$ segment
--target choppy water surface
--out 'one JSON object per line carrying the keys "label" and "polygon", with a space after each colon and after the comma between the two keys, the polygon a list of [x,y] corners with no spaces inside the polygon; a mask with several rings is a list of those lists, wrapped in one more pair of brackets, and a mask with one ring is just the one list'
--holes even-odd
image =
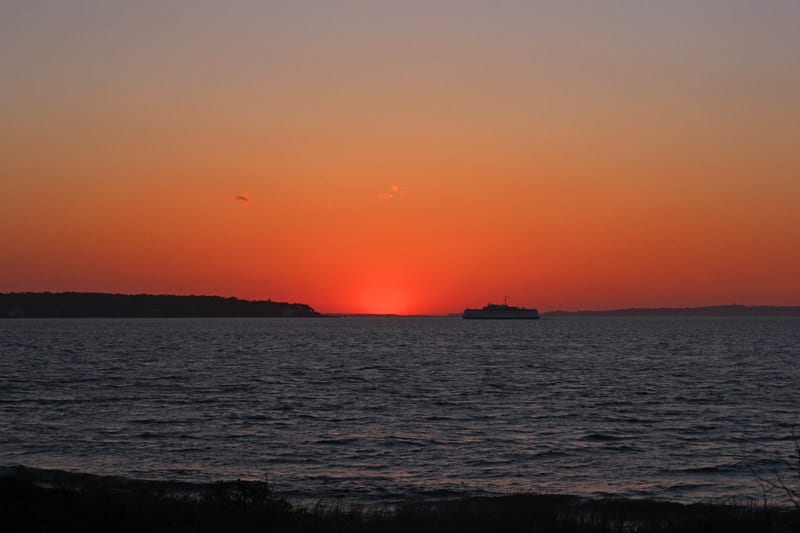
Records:
{"label": "choppy water surface", "polygon": [[198,481],[268,477],[279,492],[301,499],[345,498],[371,502],[451,493],[538,491],[592,495],[605,494],[689,501],[762,495],[757,476],[791,475],[784,461],[794,452],[793,430],[800,431],[800,319],[660,319],[600,318],[502,322],[435,318],[342,318],[336,319],[0,320],[0,463],[146,478]]}

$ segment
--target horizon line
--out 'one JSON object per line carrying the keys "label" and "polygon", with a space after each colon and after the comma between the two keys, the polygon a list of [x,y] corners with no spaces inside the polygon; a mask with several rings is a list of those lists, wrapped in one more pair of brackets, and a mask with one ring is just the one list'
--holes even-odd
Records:
{"label": "horizon line", "polygon": [[[725,309],[800,310],[800,303],[789,305],[752,304],[743,304],[735,303],[700,305],[676,306],[619,307],[603,308],[587,308],[571,310],[560,308],[539,311],[542,315],[604,313],[659,312]],[[64,294],[103,295],[119,296],[188,297],[233,299],[248,302],[298,303],[308,305],[303,302],[293,302],[277,300],[270,298],[253,299],[231,296],[192,293],[188,294],[133,292],[129,293],[119,292],[85,291],[66,290],[64,291],[18,291],[0,292],[0,296],[4,295],[27,294],[55,295]],[[330,312],[316,311],[327,316],[354,317],[445,317],[460,316],[463,311],[457,311],[437,313],[379,313],[357,312]]]}

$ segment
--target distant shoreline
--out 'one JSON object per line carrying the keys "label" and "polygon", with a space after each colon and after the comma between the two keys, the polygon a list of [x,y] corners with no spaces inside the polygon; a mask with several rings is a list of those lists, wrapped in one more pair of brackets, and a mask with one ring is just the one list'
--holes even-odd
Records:
{"label": "distant shoreline", "polygon": [[630,308],[610,310],[548,311],[542,313],[542,317],[676,317],[766,317],[793,316],[800,317],[800,306],[750,306],[733,304],[731,305],[722,305],[695,307],[673,308],[666,307],[660,308]]}
{"label": "distant shoreline", "polygon": [[[341,318],[410,318],[443,317],[460,318],[463,313],[402,315],[396,314],[333,313],[327,314],[319,313],[307,304],[261,300],[247,300],[231,297],[199,295],[127,294],[84,292],[18,292],[14,293],[0,293],[0,319],[5,318],[301,318],[318,317]],[[541,312],[541,318],[613,317],[800,317],[800,306],[738,305],[737,304],[693,307],[628,308],[605,310],[580,310],[574,311],[554,310]]]}
{"label": "distant shoreline", "polygon": [[303,318],[323,316],[308,305],[301,303],[278,302],[270,300],[254,301],[216,296],[198,296],[160,295],[138,294],[134,295],[102,293],[68,292],[58,293],[43,292],[38,293],[0,293],[0,318],[221,318],[225,317],[238,318],[260,317],[267,318]]}

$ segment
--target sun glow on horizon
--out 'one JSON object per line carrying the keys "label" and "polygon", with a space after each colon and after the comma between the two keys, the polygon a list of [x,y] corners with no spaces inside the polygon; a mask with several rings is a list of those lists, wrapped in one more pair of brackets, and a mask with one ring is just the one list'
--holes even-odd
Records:
{"label": "sun glow on horizon", "polygon": [[361,290],[356,299],[355,305],[357,313],[372,314],[391,314],[402,315],[414,313],[414,302],[407,290],[395,286],[387,285],[385,286],[371,286]]}

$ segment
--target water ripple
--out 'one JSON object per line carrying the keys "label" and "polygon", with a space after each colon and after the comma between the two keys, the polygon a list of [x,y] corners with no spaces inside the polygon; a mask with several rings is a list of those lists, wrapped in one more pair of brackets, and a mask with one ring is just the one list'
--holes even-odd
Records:
{"label": "water ripple", "polygon": [[294,320],[248,319],[159,320],[0,320],[0,463],[138,477],[199,481],[269,478],[278,490],[297,498],[382,500],[420,495],[533,491],[663,498],[681,501],[760,496],[758,476],[788,475],[786,460],[794,451],[793,432],[800,430],[800,319],[569,319],[528,322],[472,322],[455,319],[389,318]]}

